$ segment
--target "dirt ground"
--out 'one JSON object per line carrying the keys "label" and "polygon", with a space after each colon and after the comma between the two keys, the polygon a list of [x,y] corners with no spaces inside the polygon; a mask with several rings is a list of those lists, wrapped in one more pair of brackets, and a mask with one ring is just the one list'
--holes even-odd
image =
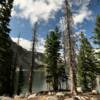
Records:
{"label": "dirt ground", "polygon": [[[13,100],[73,100],[72,97],[68,96],[60,97],[51,96],[51,99],[50,96],[43,95],[45,96],[37,96],[33,98],[29,99],[25,98],[16,98]],[[84,100],[100,100],[100,95],[81,95],[80,97],[84,98]],[[81,100],[83,100],[82,98]]]}

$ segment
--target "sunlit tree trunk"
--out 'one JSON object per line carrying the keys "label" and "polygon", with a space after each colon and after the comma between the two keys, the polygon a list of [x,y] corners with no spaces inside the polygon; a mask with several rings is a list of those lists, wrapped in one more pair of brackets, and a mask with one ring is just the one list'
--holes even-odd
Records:
{"label": "sunlit tree trunk", "polygon": [[70,74],[69,72],[70,77],[71,85],[70,83],[71,87],[71,92],[74,96],[75,95],[77,94],[76,87],[76,68],[75,53],[75,43],[74,39],[73,26],[72,28],[73,22],[72,15],[70,9],[70,7],[67,0],[65,0],[65,4],[64,2],[65,6],[64,4],[65,19],[65,29],[66,27],[65,31],[66,41],[67,42],[66,45],[68,59],[67,60],[69,68],[70,72],[69,70]]}

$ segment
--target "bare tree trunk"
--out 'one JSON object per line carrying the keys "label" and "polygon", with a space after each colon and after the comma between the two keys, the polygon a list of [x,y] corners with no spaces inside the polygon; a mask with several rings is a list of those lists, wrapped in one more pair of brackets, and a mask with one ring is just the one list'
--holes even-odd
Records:
{"label": "bare tree trunk", "polygon": [[[64,62],[64,64],[67,68],[66,64],[67,66],[66,55],[66,45],[65,40],[66,42],[65,33],[63,31],[63,50],[64,54],[63,52]],[[67,69],[67,73],[68,75],[68,71]],[[64,23],[63,22],[63,24],[64,24]]]}
{"label": "bare tree trunk", "polygon": [[33,71],[35,64],[35,50],[36,36],[37,26],[37,22],[36,22],[33,29],[33,38],[32,42],[33,40],[32,49],[32,64],[30,68],[29,77],[29,93],[32,94],[32,90],[33,76]]}
{"label": "bare tree trunk", "polygon": [[[64,54],[63,52],[64,61],[65,69],[67,77],[69,76],[69,68],[67,64],[66,53],[67,53],[66,50],[66,35],[64,34],[66,34],[64,30],[63,35],[63,46],[64,44],[63,50]],[[68,79],[66,82],[66,88],[68,91],[69,88]],[[63,22],[63,24],[64,24],[64,23]]]}
{"label": "bare tree trunk", "polygon": [[76,87],[76,67],[75,54],[75,50],[74,52],[75,46],[74,35],[72,29],[73,29],[72,26],[73,23],[72,16],[69,5],[67,0],[65,0],[65,22],[66,28],[65,33],[67,41],[66,45],[67,44],[66,46],[68,47],[66,47],[67,49],[68,62],[70,73],[71,87],[71,92],[74,96],[75,95],[77,94]]}
{"label": "bare tree trunk", "polygon": [[[15,52],[13,52],[12,66],[12,71],[11,75],[12,81],[12,92],[15,93],[16,93],[18,85],[17,82],[18,84],[17,75],[16,77],[17,72],[16,69],[19,68],[17,62],[18,64],[18,56],[17,52],[18,48],[16,48]],[[16,42],[19,46],[20,42],[20,38],[21,34],[19,33],[17,42]]]}
{"label": "bare tree trunk", "polygon": [[11,77],[12,82],[11,83],[11,88],[13,93],[16,93],[16,88],[15,87],[16,83],[15,85],[16,78],[16,74],[17,62],[17,53],[13,53],[13,57],[12,61],[13,59],[12,64]]}

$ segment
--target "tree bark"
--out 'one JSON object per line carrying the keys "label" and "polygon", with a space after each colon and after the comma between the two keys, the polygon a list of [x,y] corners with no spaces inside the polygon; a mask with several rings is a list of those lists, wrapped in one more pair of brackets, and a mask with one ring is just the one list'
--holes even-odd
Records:
{"label": "tree bark", "polygon": [[65,32],[67,41],[67,48],[66,46],[67,50],[68,54],[67,52],[68,59],[68,63],[70,72],[69,75],[70,73],[71,87],[71,92],[74,96],[75,95],[77,94],[76,87],[76,68],[75,53],[75,43],[73,42],[76,42],[72,39],[74,39],[73,36],[74,35],[72,31],[72,25],[73,21],[72,23],[73,19],[72,21],[72,16],[69,5],[67,0],[65,0],[65,22],[66,28]]}
{"label": "tree bark", "polygon": [[37,22],[36,22],[33,29],[33,38],[32,42],[33,40],[32,49],[32,64],[30,68],[29,77],[29,93],[32,94],[32,90],[33,78],[33,71],[35,64],[35,50],[36,36],[37,26]]}

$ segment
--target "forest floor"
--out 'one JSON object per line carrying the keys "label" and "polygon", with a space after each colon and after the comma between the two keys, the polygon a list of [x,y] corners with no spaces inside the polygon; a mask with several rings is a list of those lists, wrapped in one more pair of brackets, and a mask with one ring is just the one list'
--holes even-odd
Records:
{"label": "forest floor", "polygon": [[76,99],[73,99],[71,95],[69,95],[61,96],[53,95],[49,96],[51,95],[46,95],[34,96],[30,98],[25,98],[17,97],[19,98],[14,98],[14,100],[100,100],[100,94],[96,95],[98,94],[95,95],[89,94],[83,94],[76,96]]}
{"label": "forest floor", "polygon": [[[33,94],[26,97],[24,96],[14,96],[14,98],[11,98],[2,96],[2,98],[0,98],[0,100],[100,100],[100,94],[94,94],[94,95],[90,93],[83,93],[76,96],[73,98],[77,98],[75,99],[73,99],[72,95],[68,93],[65,95],[59,95],[59,96],[55,94],[51,95],[42,95],[44,94],[39,95],[35,95]],[[63,93],[63,92],[62,91],[62,93]]]}

